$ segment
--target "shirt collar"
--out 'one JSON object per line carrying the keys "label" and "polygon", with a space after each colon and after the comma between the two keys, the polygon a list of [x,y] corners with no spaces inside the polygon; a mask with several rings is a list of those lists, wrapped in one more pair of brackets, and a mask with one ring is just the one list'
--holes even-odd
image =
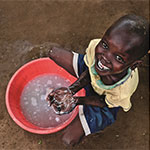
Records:
{"label": "shirt collar", "polygon": [[[106,85],[100,80],[96,80],[97,85],[101,88],[106,89],[111,89],[116,87],[117,86],[121,85],[122,84],[130,77],[132,71],[129,67],[127,74],[124,78],[112,85]],[[97,76],[98,74],[95,69],[95,59],[91,67],[91,71],[93,75]]]}

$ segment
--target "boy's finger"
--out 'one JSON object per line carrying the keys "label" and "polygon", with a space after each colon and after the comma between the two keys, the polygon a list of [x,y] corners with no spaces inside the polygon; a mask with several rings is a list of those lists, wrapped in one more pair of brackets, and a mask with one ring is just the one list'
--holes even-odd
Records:
{"label": "boy's finger", "polygon": [[49,101],[52,101],[53,98],[54,97],[49,94],[46,99]]}
{"label": "boy's finger", "polygon": [[49,95],[48,95],[47,99],[49,102],[50,107],[56,100],[55,98]]}
{"label": "boy's finger", "polygon": [[50,107],[55,101],[54,97],[50,102]]}
{"label": "boy's finger", "polygon": [[55,92],[53,91],[49,93],[50,96],[54,96]]}

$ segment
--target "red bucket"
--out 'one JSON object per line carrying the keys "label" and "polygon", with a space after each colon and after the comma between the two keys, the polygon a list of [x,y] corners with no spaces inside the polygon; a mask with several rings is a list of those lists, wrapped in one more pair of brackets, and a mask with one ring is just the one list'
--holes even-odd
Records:
{"label": "red bucket", "polygon": [[[36,126],[28,121],[23,114],[21,110],[20,103],[20,98],[23,90],[26,84],[30,81],[36,77],[40,75],[53,73],[56,74],[57,74],[67,79],[72,83],[77,79],[71,75],[66,71],[62,68],[53,62],[51,59],[47,58],[39,58],[41,59],[37,59],[30,62],[21,67],[13,76],[10,81],[7,87],[6,94],[6,104],[8,112],[11,117],[15,122],[17,124],[22,128],[27,131],[34,133],[41,134],[48,134],[56,132],[64,128],[69,124],[70,124],[73,119],[75,118],[78,113],[78,107],[75,108],[69,118],[64,122],[55,127],[43,128]],[[79,96],[83,96],[85,95],[85,91],[82,89],[76,94]]]}

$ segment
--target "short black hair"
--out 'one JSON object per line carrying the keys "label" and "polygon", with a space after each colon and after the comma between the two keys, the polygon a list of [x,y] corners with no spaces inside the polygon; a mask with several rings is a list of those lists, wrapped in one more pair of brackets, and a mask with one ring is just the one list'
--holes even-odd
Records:
{"label": "short black hair", "polygon": [[129,33],[134,33],[138,35],[140,37],[141,41],[141,42],[138,49],[139,49],[140,54],[139,58],[140,58],[147,54],[149,50],[149,24],[148,22],[144,17],[135,15],[136,14],[130,14],[123,16],[120,18],[115,22],[114,21],[113,25],[106,31],[109,32],[117,27],[121,27],[125,26],[127,29]]}

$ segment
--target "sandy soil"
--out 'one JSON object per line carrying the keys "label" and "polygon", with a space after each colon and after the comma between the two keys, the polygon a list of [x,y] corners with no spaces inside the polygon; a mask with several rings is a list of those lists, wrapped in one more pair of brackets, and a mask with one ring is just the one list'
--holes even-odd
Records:
{"label": "sandy soil", "polygon": [[15,124],[15,122],[10,118],[5,105],[5,93],[8,82],[16,70],[24,64],[33,59],[45,56],[45,52],[40,49],[36,49],[34,46],[41,45],[47,48],[54,45],[59,45],[61,46],[77,52],[84,53],[86,47],[91,39],[101,37],[104,32],[114,20],[127,13],[134,13],[149,18],[149,4],[148,0],[71,0],[44,0],[40,2],[35,0],[17,0],[19,1],[11,0],[0,0],[0,81],[0,140],[0,150],[35,150],[62,149],[97,149],[101,150],[106,149],[146,150],[149,150],[149,90],[148,57],[145,57],[143,65],[139,68],[140,72],[140,83],[136,93],[132,96],[133,107],[128,113],[124,113],[121,109],[118,115],[117,121],[111,126],[105,129],[103,132],[88,136],[78,145],[72,148],[67,147],[63,145],[60,139],[61,131],[57,133],[48,135],[39,135],[30,133],[25,131]]}

